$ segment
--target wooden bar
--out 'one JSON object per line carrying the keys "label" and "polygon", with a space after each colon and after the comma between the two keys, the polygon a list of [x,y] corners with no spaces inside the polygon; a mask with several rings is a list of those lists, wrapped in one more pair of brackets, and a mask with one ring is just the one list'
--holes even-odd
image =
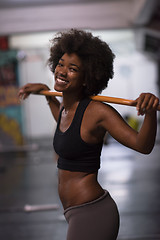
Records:
{"label": "wooden bar", "polygon": [[[121,98],[113,97],[98,95],[95,96],[90,96],[90,98],[96,101],[105,102],[116,104],[124,105],[133,106],[137,106],[131,102],[133,102],[133,100],[132,100]],[[62,93],[60,92],[58,92],[52,91],[43,90],[36,94],[38,94],[46,96],[58,96],[62,97]],[[160,103],[157,108],[157,111],[160,111]]]}

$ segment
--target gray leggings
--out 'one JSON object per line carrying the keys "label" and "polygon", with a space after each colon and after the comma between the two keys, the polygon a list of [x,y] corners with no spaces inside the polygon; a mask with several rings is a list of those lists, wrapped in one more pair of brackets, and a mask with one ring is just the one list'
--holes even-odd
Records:
{"label": "gray leggings", "polygon": [[114,201],[111,197],[109,193],[105,190],[105,194],[96,200],[80,205],[68,208],[64,211],[64,214],[67,221],[69,225],[68,230],[67,236],[67,240],[116,240],[117,238],[119,227],[119,215],[117,207]]}

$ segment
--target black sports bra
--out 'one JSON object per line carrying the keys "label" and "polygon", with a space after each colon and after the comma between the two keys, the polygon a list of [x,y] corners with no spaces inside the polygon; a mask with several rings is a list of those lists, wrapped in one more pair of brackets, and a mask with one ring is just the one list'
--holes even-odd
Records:
{"label": "black sports bra", "polygon": [[55,151],[59,156],[57,167],[60,169],[72,171],[88,172],[92,172],[97,171],[100,167],[100,158],[103,142],[102,142],[98,144],[89,144],[83,141],[80,135],[80,132],[81,124],[85,110],[90,102],[92,100],[90,99],[83,99],[78,105],[74,117],[70,126],[65,132],[61,132],[59,128],[62,112],[64,108],[65,107],[62,107],[57,124],[57,126],[54,137],[53,144]]}

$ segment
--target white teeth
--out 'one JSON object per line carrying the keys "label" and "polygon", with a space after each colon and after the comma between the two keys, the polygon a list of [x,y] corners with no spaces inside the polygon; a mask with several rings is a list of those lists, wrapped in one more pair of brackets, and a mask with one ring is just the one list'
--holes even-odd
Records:
{"label": "white teeth", "polygon": [[56,79],[56,80],[61,83],[66,83],[68,82],[59,78]]}

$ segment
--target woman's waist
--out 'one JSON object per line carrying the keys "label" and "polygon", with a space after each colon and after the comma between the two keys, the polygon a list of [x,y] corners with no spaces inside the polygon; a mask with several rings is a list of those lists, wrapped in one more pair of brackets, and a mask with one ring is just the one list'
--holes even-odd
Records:
{"label": "woman's waist", "polygon": [[72,172],[61,170],[59,172],[59,181],[58,188],[59,194],[62,204],[64,208],[65,209],[69,207],[74,206],[88,202],[96,199],[105,193],[104,192],[104,191],[100,185],[97,181],[97,173],[91,173],[87,174],[78,172]]}

